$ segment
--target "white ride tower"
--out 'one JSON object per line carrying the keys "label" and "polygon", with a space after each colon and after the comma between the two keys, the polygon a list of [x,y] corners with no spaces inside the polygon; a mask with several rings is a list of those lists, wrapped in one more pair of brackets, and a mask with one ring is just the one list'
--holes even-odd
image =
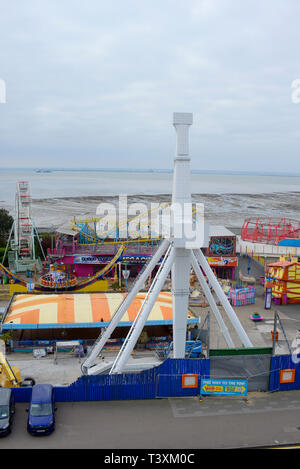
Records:
{"label": "white ride tower", "polygon": [[[172,207],[173,221],[169,237],[163,240],[147,266],[137,279],[132,288],[117,310],[108,326],[96,342],[89,355],[82,366],[82,373],[87,374],[97,374],[109,369],[110,374],[122,373],[126,367],[127,362],[158,296],[170,272],[172,284],[173,322],[173,358],[185,358],[190,273],[192,267],[196,275],[227,343],[228,347],[236,347],[232,339],[205,278],[205,274],[218,299],[221,303],[227,315],[244,347],[253,347],[247,335],[202,252],[201,247],[207,246],[207,231],[203,223],[193,226],[190,184],[190,165],[188,131],[194,116],[190,113],[174,113],[173,122],[177,135],[177,144],[174,165]],[[162,256],[164,256],[163,260],[119,353],[113,363],[95,364],[98,356],[135,297]]]}

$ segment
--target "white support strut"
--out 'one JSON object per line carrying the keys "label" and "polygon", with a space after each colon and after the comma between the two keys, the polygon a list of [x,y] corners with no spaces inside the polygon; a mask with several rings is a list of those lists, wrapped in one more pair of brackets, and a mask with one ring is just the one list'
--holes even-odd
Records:
{"label": "white support strut", "polygon": [[187,322],[189,298],[190,275],[191,265],[191,251],[183,248],[175,248],[175,258],[172,270],[172,298],[173,320],[173,346],[174,352],[173,354],[174,358],[185,358],[186,340]]}
{"label": "white support strut", "polygon": [[163,286],[174,262],[175,252],[174,248],[171,244],[159,269],[139,311],[124,342],[122,347],[110,371],[110,374],[121,373],[142,331],[148,317]]}
{"label": "white support strut", "polygon": [[170,243],[168,239],[164,239],[161,243],[157,250],[154,254],[146,268],[141,274],[132,288],[116,311],[109,324],[94,346],[90,354],[83,364],[82,366],[82,370],[85,374],[88,368],[94,365],[96,359],[99,354],[115,329],[128,309],[135,297],[141,289],[146,281],[148,277],[152,272],[154,268],[157,264],[168,248]]}
{"label": "white support strut", "polygon": [[236,331],[244,346],[245,347],[253,347],[253,346],[249,338],[241,324],[237,316],[229,302],[222,288],[211,269],[205,257],[200,249],[194,251],[196,258],[202,268],[208,279],[210,284],[213,288],[219,299],[226,313],[234,327]]}
{"label": "white support strut", "polygon": [[223,335],[229,348],[235,348],[235,346],[227,327],[221,315],[217,305],[208,285],[200,268],[194,253],[192,251],[192,266],[194,270],[199,282],[213,312]]}

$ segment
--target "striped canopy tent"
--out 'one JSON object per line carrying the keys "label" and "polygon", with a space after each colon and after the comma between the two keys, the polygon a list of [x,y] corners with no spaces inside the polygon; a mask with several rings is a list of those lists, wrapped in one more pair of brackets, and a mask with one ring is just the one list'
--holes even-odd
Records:
{"label": "striped canopy tent", "polygon": [[[43,328],[48,329],[59,328],[106,327],[111,319],[111,318],[126,294],[118,293],[68,293],[64,294],[20,294],[15,296],[9,307],[2,326],[6,330]],[[146,323],[146,326],[163,325],[172,325],[172,295],[168,292],[161,292],[152,310]],[[140,293],[136,297],[122,319],[119,325],[125,327],[131,326],[140,308],[145,297],[146,293]],[[189,312],[188,317],[188,323],[193,324],[198,323],[198,318],[193,317]]]}

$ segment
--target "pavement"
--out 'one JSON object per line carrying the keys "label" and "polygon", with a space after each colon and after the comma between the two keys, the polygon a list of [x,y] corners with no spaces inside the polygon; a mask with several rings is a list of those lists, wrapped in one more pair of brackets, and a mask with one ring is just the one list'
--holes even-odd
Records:
{"label": "pavement", "polygon": [[11,366],[16,366],[20,369],[22,380],[26,379],[28,377],[33,378],[37,384],[50,384],[58,386],[68,385],[77,380],[81,375],[81,363],[79,359],[73,356],[65,354],[60,355],[55,364],[53,354],[38,359],[33,357],[32,353],[10,353],[6,358]]}
{"label": "pavement", "polygon": [[[31,353],[17,353],[9,353],[6,358],[11,366],[17,366],[20,370],[22,379],[29,377],[35,380],[36,384],[51,384],[57,386],[65,386],[70,384],[77,380],[82,374],[80,365],[84,362],[84,358],[76,358],[72,352],[58,352],[56,361],[54,361],[54,355],[50,354],[38,359],[33,357]],[[129,359],[127,363],[128,369],[131,367],[144,369],[156,366],[161,363],[152,351],[143,351],[139,352],[135,352]],[[117,352],[105,351],[102,354],[108,363],[112,363],[116,357]],[[99,360],[101,364],[103,362]]]}
{"label": "pavement", "polygon": [[300,444],[300,391],[272,393],[249,393],[247,401],[237,398],[210,396],[200,401],[197,397],[148,400],[87,402],[77,403],[57,403],[56,426],[54,433],[49,436],[33,437],[26,432],[27,404],[20,403],[16,405],[15,423],[12,433],[7,437],[0,439],[0,449],[24,448],[29,449],[45,448],[74,449],[105,449],[102,456],[109,455],[119,449],[144,449],[146,454],[156,452],[152,450],[204,449],[220,449],[241,448],[293,444]]}

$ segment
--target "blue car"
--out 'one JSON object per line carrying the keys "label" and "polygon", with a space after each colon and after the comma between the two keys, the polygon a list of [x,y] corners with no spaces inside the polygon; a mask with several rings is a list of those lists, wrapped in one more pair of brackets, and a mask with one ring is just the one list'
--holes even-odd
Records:
{"label": "blue car", "polygon": [[30,405],[29,409],[27,409],[28,413],[27,428],[28,432],[32,435],[46,435],[52,433],[55,428],[55,407],[53,387],[52,385],[44,384],[40,384],[32,386],[32,393]]}

